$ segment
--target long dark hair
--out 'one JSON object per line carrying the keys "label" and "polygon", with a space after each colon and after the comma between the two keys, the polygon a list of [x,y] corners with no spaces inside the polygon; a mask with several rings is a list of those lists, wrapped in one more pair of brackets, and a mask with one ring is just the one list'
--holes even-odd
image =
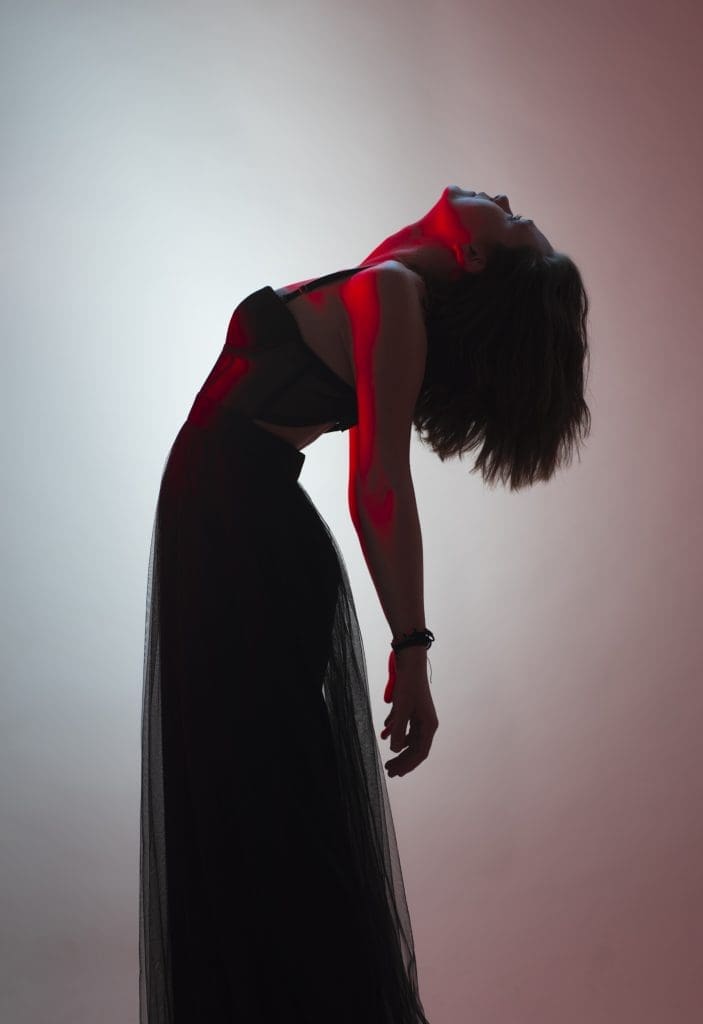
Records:
{"label": "long dark hair", "polygon": [[425,277],[425,307],[428,344],[425,374],[412,420],[422,443],[429,445],[443,461],[481,447],[470,472],[480,472],[485,483],[493,487],[498,480],[515,490],[550,479],[558,469],[571,463],[573,453],[590,432],[591,416],[584,395],[590,358],[586,329],[589,301],[579,270],[570,257],[558,251],[546,256],[531,247],[508,247],[498,244],[493,248],[485,268],[448,283]]}

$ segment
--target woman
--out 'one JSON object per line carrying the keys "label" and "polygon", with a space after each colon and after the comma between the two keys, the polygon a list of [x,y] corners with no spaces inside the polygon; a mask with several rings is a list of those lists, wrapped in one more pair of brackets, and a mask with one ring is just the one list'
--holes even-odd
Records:
{"label": "woman", "polygon": [[427,650],[433,639],[423,607],[421,536],[409,465],[411,426],[444,460],[482,445],[473,470],[517,488],[550,478],[591,423],[584,395],[587,299],[578,270],[568,257],[555,251],[533,222],[513,214],[507,198],[448,187],[425,217],[389,237],[357,267],[282,289],[260,288],[236,306],[223,349],[171,447],[161,481],[150,556],[145,653],[142,765],[140,929],[140,1024],[279,1024],[427,1024],[418,991],[413,941],[391,813],[371,716],[363,648],[346,571],[335,541],[298,480],[306,446],[326,431],[349,429],[349,507],[392,637],[385,701],[393,704],[380,737],[390,739],[389,776],[405,775],[427,758],[438,723],[427,676]]}

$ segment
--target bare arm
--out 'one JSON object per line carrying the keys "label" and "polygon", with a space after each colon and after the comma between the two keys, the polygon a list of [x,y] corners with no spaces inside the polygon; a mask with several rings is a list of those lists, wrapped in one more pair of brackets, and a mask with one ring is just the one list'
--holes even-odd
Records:
{"label": "bare arm", "polygon": [[[364,556],[392,635],[398,637],[403,633],[425,626],[423,591],[423,558],[421,530],[412,479],[388,485],[382,495],[368,494],[350,480],[349,493],[350,510]],[[407,661],[411,659],[426,661],[426,650],[422,647],[409,647],[398,653],[398,660]]]}
{"label": "bare arm", "polygon": [[[352,324],[358,412],[358,424],[351,429],[348,495],[350,513],[392,636],[425,626],[422,539],[409,459],[413,412],[424,374],[427,343],[419,296],[415,285],[405,270],[382,266],[353,277],[344,292]],[[391,731],[391,750],[398,751],[409,744],[409,749],[388,764],[395,765],[391,774],[404,774],[427,756],[437,722],[427,681],[425,648],[410,647],[389,658],[390,681],[384,698],[395,705],[385,722]],[[405,729],[410,723],[410,735],[406,740]]]}

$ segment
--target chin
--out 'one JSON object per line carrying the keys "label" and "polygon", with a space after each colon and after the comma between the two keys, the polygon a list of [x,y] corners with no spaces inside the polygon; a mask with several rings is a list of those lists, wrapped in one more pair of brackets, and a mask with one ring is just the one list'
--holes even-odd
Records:
{"label": "chin", "polygon": [[474,196],[477,195],[476,191],[472,190],[465,189],[459,186],[455,185],[450,185],[444,190],[447,192],[459,193],[470,196]]}

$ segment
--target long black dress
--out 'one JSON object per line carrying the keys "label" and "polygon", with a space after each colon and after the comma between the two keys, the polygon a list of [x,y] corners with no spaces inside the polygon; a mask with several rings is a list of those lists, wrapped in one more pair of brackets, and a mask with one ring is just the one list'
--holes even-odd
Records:
{"label": "long black dress", "polygon": [[346,571],[336,542],[298,479],[306,455],[251,421],[255,418],[293,426],[334,421],[334,429],[347,429],[356,419],[355,393],[306,344],[285,301],[295,295],[359,269],[353,268],[314,280],[282,298],[269,285],[247,296],[234,311],[223,350],[171,446],[161,480],[153,530],[148,577],[143,697],[140,880],[140,1024],[427,1024],[418,992],[413,940],[386,784],[371,715],[363,646]]}

